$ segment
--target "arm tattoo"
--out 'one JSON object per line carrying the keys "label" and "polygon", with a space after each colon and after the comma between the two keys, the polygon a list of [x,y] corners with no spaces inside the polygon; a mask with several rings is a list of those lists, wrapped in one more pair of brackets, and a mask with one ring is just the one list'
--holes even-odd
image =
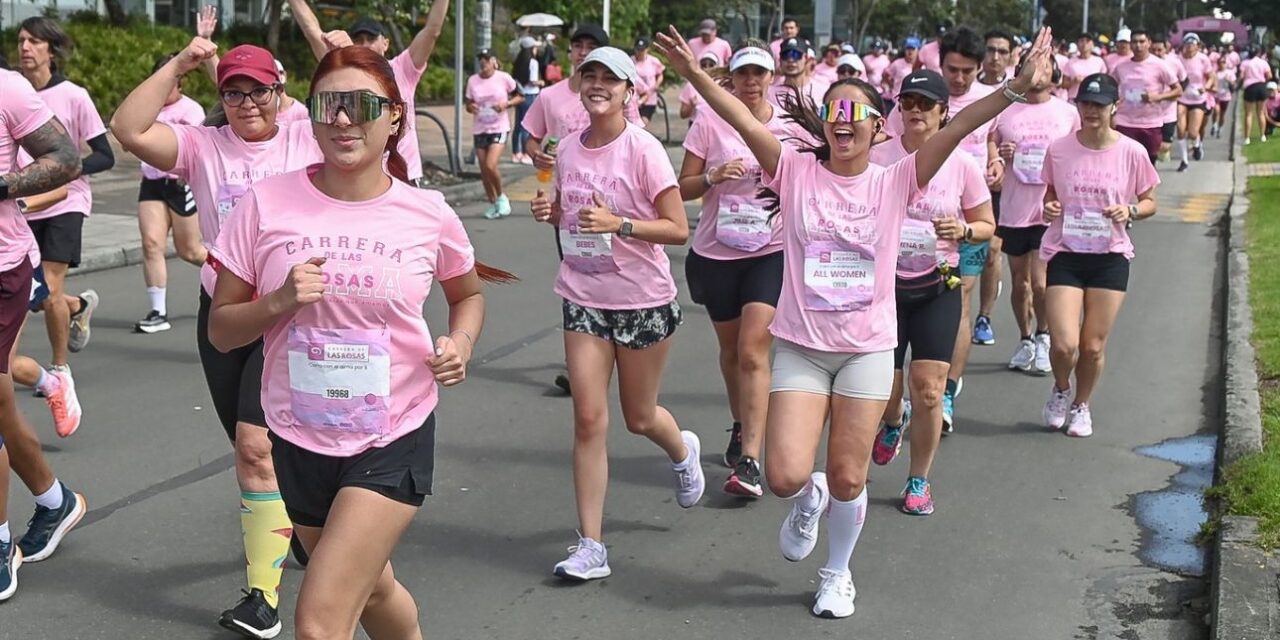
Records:
{"label": "arm tattoo", "polygon": [[21,146],[35,159],[33,163],[3,177],[8,186],[10,198],[37,194],[50,191],[73,180],[80,175],[81,167],[79,154],[63,125],[55,118],[20,140]]}

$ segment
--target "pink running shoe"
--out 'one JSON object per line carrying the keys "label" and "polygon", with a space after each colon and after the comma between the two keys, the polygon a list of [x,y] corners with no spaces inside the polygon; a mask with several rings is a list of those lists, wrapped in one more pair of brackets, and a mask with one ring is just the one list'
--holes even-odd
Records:
{"label": "pink running shoe", "polygon": [[930,515],[934,512],[934,505],[931,495],[929,481],[925,478],[912,476],[908,478],[907,484],[903,491],[904,501],[901,508],[902,512],[909,515],[925,516]]}
{"label": "pink running shoe", "polygon": [[896,427],[882,421],[873,446],[872,459],[875,464],[882,466],[891,463],[899,454],[902,444],[904,432],[911,416],[911,405],[909,401],[904,403],[904,409],[901,421]]}
{"label": "pink running shoe", "polygon": [[1071,388],[1061,391],[1057,389],[1056,384],[1051,386],[1051,394],[1042,411],[1042,418],[1046,428],[1055,431],[1062,428],[1066,422],[1070,405]]}
{"label": "pink running shoe", "polygon": [[1092,426],[1091,413],[1087,404],[1079,404],[1071,408],[1070,421],[1066,430],[1066,434],[1071,437],[1083,438],[1091,436],[1093,432]]}
{"label": "pink running shoe", "polygon": [[76,432],[81,422],[82,410],[76,394],[73,379],[69,372],[63,371],[51,371],[47,374],[54,376],[59,380],[59,387],[47,395],[46,400],[53,417],[57,434],[63,438],[69,437]]}

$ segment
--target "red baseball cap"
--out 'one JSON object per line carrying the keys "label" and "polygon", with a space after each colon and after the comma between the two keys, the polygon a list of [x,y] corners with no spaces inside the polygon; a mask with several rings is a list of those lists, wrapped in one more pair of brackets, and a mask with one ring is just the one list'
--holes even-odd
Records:
{"label": "red baseball cap", "polygon": [[241,76],[246,77],[267,85],[274,85],[280,82],[275,60],[271,53],[263,48],[251,45],[241,45],[232,49],[222,56],[217,67],[217,77],[219,88],[230,78]]}

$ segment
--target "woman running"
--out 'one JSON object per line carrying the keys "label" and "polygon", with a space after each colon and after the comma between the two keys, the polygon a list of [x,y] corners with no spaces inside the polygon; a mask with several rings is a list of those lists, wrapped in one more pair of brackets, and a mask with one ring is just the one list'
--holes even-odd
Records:
{"label": "woman running", "polygon": [[1215,82],[1216,90],[1215,94],[1216,108],[1212,117],[1213,121],[1211,133],[1215,138],[1220,137],[1221,133],[1225,126],[1226,115],[1230,110],[1234,93],[1237,87],[1237,70],[1229,66],[1227,56],[1223,55],[1218,58],[1216,63]]}
{"label": "woman running", "polygon": [[[816,544],[820,516],[829,514],[829,561],[819,572],[820,582],[813,614],[826,617],[845,617],[853,613],[855,592],[849,564],[868,507],[865,485],[874,437],[891,392],[893,350],[895,346],[894,269],[899,253],[899,234],[908,210],[966,135],[1023,97],[1028,89],[1050,77],[1050,29],[1042,30],[1022,74],[1003,88],[969,106],[916,151],[885,169],[869,164],[870,145],[883,126],[883,101],[872,86],[859,80],[839,81],[826,91],[820,113],[799,106],[793,116],[822,142],[803,153],[781,143],[744,105],[694,66],[693,53],[674,27],[656,39],[672,65],[697,88],[712,109],[740,133],[761,166],[766,186],[778,194],[784,243],[784,282],[772,328],[776,344],[766,431],[766,472],[771,492],[792,501],[792,509],[782,525],[778,541],[785,558],[798,562],[809,555]],[[812,472],[827,416],[831,423],[825,472]]]}
{"label": "woman running", "polygon": [[[894,358],[893,388],[871,455],[877,465],[889,464],[900,450],[904,428],[910,423],[910,470],[900,510],[911,515],[930,515],[934,510],[929,475],[942,433],[942,399],[959,326],[962,304],[959,276],[959,242],[983,242],[995,232],[995,220],[983,169],[969,153],[951,154],[915,201],[908,206],[900,236],[895,294],[898,332]],[[871,147],[871,163],[887,168],[919,149],[947,124],[949,90],[941,74],[922,68],[906,78],[896,102],[903,117],[903,135]],[[912,351],[909,374],[910,402],[903,402],[904,368],[908,347]]]}
{"label": "woman running", "polygon": [[676,477],[676,499],[681,508],[693,507],[701,497],[705,486],[697,434],[681,430],[671,413],[657,403],[662,374],[674,334],[682,315],[663,245],[682,245],[688,238],[688,226],[674,171],[660,142],[638,125],[626,121],[623,110],[636,99],[637,71],[631,57],[618,48],[601,47],[588,54],[577,70],[581,100],[590,119],[587,128],[561,139],[557,157],[554,201],[540,191],[530,205],[535,220],[558,226],[564,255],[554,290],[563,298],[564,344],[574,408],[574,477],[580,536],[567,559],[554,566],[555,576],[582,582],[611,575],[602,535],[603,512],[608,479],[608,393],[613,371],[617,367],[623,417],[629,432],[646,437],[666,452]]}
{"label": "woman running", "polygon": [[[438,192],[413,189],[396,146],[407,116],[389,61],[369,48],[349,47],[326,54],[317,67],[308,104],[323,163],[256,182],[235,207],[211,252],[221,264],[210,322],[210,340],[221,351],[231,351],[266,338],[262,392],[280,485],[291,521],[311,558],[294,613],[298,638],[354,637],[358,623],[374,638],[422,638],[415,601],[395,576],[389,557],[431,488],[438,386],[462,383],[483,319],[484,303],[471,245],[459,218]],[[433,339],[422,312],[433,282],[439,282],[449,308],[449,330]]]}
{"label": "woman running", "polygon": [[1240,64],[1239,71],[1243,87],[1244,115],[1243,133],[1244,137],[1244,145],[1250,144],[1253,128],[1256,127],[1262,142],[1266,142],[1264,104],[1267,99],[1267,82],[1273,78],[1272,71],[1267,61],[1267,54],[1264,47],[1256,45],[1251,49],[1251,56]]}
{"label": "woman running", "polygon": [[1200,37],[1194,33],[1188,33],[1183,36],[1180,53],[1177,57],[1177,61],[1185,71],[1186,79],[1182,94],[1177,98],[1177,148],[1179,156],[1178,171],[1185,171],[1188,167],[1188,146],[1192,157],[1199,162],[1203,157],[1201,134],[1205,118],[1208,114],[1208,100],[1215,90],[1216,78],[1211,61],[1200,49]]}
{"label": "woman running", "polygon": [[510,215],[511,211],[510,201],[503,190],[502,178],[498,166],[511,126],[507,108],[520,104],[524,99],[514,78],[506,72],[498,70],[496,58],[489,49],[481,49],[476,55],[481,71],[468,78],[465,91],[466,110],[473,115],[473,142],[480,168],[483,185],[490,205],[483,213],[484,218],[492,220]]}
{"label": "woman running", "polygon": [[[723,486],[724,492],[751,497],[763,496],[759,465],[768,404],[769,364],[772,339],[769,330],[782,286],[783,259],[781,229],[770,216],[770,206],[761,196],[761,170],[740,134],[715,113],[706,112],[694,122],[684,141],[685,154],[679,179],[681,197],[687,201],[702,198],[702,212],[684,268],[693,301],[706,307],[719,343],[719,360],[733,422],[724,461],[732,471]],[[728,86],[733,95],[780,140],[794,139],[804,131],[782,118],[784,114],[767,99],[775,63],[764,42],[750,41],[730,57]]]}
{"label": "woman running", "polygon": [[[228,51],[218,64],[218,91],[228,124],[217,127],[172,124],[156,121],[167,100],[183,76],[217,53],[216,44],[198,36],[178,55],[129,94],[112,119],[112,129],[120,143],[146,163],[186,182],[194,195],[201,234],[207,246],[212,244],[234,206],[255,182],[269,176],[305,168],[322,158],[309,122],[277,123],[282,91],[273,56],[265,49],[245,44]],[[275,476],[260,393],[263,368],[263,341],[252,341],[224,354],[208,341],[209,318],[218,262],[210,259],[202,270],[196,338],[202,366],[218,418],[235,450],[236,477],[241,489],[240,507],[243,539],[247,560],[247,595],[233,608],[223,612],[219,624],[249,637],[272,638],[281,630],[277,611],[282,559],[289,552],[290,524]]]}
{"label": "woman running", "polygon": [[[1056,431],[1066,424],[1069,437],[1089,437],[1093,431],[1089,401],[1103,370],[1106,341],[1123,303],[1134,249],[1127,228],[1130,222],[1151,217],[1156,213],[1155,189],[1160,180],[1141,145],[1117,133],[1111,125],[1120,90],[1112,76],[1096,73],[1084,79],[1076,100],[1082,125],[1080,131],[1049,144],[1041,174],[1046,185],[1043,216],[1049,226],[1039,253],[1048,266],[1046,303],[1052,340],[1051,354],[1054,383],[1041,415],[1047,427]],[[1071,385],[1074,371],[1076,386]]]}
{"label": "woman running", "polygon": [[[177,176],[160,171],[143,162],[141,166],[142,178],[138,194],[139,228],[142,237],[143,273],[151,311],[135,324],[135,332],[150,334],[169,330],[171,326],[167,317],[167,271],[166,254],[167,236],[172,228],[176,252],[181,259],[197,267],[204,265],[207,253],[201,241],[194,198],[189,189]],[[171,124],[195,126],[202,124],[205,117],[204,109],[196,102],[182,93],[181,77],[167,97],[156,121]],[[156,73],[175,56],[169,55],[159,59],[153,69]]]}

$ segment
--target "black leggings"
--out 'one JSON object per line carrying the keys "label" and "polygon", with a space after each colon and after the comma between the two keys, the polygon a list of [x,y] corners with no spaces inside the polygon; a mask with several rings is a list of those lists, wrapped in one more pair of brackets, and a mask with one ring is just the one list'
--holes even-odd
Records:
{"label": "black leggings", "polygon": [[895,350],[895,369],[903,370],[907,351],[910,346],[912,360],[933,361],[950,363],[955,345],[962,308],[961,287],[944,288],[934,296],[908,296],[899,291],[897,305],[898,344]]}
{"label": "black leggings", "polygon": [[208,334],[211,299],[201,288],[197,323],[197,336],[198,350],[205,378],[216,413],[229,439],[235,442],[236,422],[243,422],[265,428],[266,422],[261,400],[261,386],[264,363],[263,342],[261,338],[252,343],[225,353],[220,352],[209,342]]}

